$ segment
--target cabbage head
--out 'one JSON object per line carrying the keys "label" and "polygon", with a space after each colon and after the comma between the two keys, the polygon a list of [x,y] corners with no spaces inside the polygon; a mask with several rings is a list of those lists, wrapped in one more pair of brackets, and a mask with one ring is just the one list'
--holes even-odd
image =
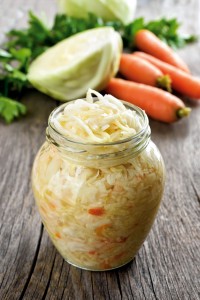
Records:
{"label": "cabbage head", "polygon": [[77,18],[87,17],[88,13],[92,13],[97,16],[101,17],[105,20],[120,20],[124,24],[130,23],[133,19],[135,11],[136,5],[136,0],[57,0],[58,2],[59,10],[61,13],[65,13],[70,16],[79,17]]}

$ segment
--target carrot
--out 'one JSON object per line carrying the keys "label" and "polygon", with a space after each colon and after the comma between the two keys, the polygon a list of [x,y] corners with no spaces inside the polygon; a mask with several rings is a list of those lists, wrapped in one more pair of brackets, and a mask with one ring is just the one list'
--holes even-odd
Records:
{"label": "carrot", "polygon": [[88,213],[96,216],[100,216],[104,214],[105,212],[104,208],[102,207],[98,207],[94,208],[90,208],[88,211]]}
{"label": "carrot", "polygon": [[106,261],[106,260],[100,264],[100,268],[102,268],[102,270],[110,269],[113,267],[108,263]]}
{"label": "carrot", "polygon": [[90,250],[92,251],[88,251],[88,252],[90,255],[94,255],[98,253],[94,250]]}
{"label": "carrot", "polygon": [[60,240],[61,238],[61,236],[59,232],[56,232],[55,235],[55,237],[59,238]]}
{"label": "carrot", "polygon": [[146,84],[152,86],[156,86],[161,87],[167,90],[167,91],[171,91],[171,80],[169,76],[163,74],[162,71],[147,61],[139,57],[134,57],[133,55],[129,54],[123,54],[121,55],[119,71],[126,79],[137,82]]}
{"label": "carrot", "polygon": [[56,209],[56,205],[50,202],[47,202],[48,205],[51,210],[55,210]]}
{"label": "carrot", "polygon": [[143,58],[150,62],[160,69],[164,74],[168,74],[171,78],[172,82],[171,81],[172,87],[173,89],[179,92],[184,95],[194,99],[200,99],[200,79],[184,72],[177,68],[161,61],[161,60],[157,59],[150,55],[142,52],[134,52],[133,55],[136,56]]}
{"label": "carrot", "polygon": [[127,253],[124,251],[114,256],[111,260],[113,262],[117,261],[118,263],[119,259],[120,259]]}
{"label": "carrot", "polygon": [[166,44],[158,38],[155,34],[148,30],[144,29],[142,29],[137,32],[135,36],[135,44],[137,48],[152,55],[153,56],[178,68],[188,73],[190,73],[189,69],[183,60]]}
{"label": "carrot", "polygon": [[187,116],[190,112],[190,108],[186,108],[182,100],[171,94],[167,92],[154,87],[125,80],[117,78],[112,78],[107,87],[106,88],[106,92],[109,93],[118,98],[129,102],[140,107],[141,108],[146,111],[147,115],[157,120],[169,123],[173,122],[183,117]]}
{"label": "carrot", "polygon": [[95,229],[95,233],[99,236],[103,236],[104,231],[108,228],[111,227],[111,224],[105,224],[101,225]]}

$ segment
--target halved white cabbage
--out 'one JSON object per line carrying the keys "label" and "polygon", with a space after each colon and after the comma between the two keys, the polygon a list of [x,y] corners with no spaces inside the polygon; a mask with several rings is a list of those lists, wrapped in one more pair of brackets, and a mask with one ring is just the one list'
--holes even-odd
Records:
{"label": "halved white cabbage", "polygon": [[46,51],[33,61],[29,69],[28,78],[32,85],[39,90],[57,99],[64,101],[84,97],[88,89],[91,88],[99,91],[103,89],[111,78],[117,73],[122,49],[122,40],[119,34],[110,27],[104,27],[88,30],[77,34],[60,42]]}
{"label": "halved white cabbage", "polygon": [[119,20],[123,23],[126,24],[130,23],[133,19],[136,7],[136,0],[81,0],[58,0],[59,9],[61,13],[65,13],[70,16],[79,17],[87,17],[89,13],[93,13],[98,16],[106,20]]}

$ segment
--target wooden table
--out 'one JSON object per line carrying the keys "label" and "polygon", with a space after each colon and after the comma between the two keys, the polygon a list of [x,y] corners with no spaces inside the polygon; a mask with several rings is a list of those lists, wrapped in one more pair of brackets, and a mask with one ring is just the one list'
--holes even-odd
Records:
{"label": "wooden table", "polygon": [[[196,102],[188,102],[193,109],[190,117],[172,125],[167,125],[151,120],[152,138],[159,147],[166,163],[167,175],[166,186],[162,204],[155,223],[147,239],[134,260],[127,265],[115,271],[103,272],[92,272],[80,270],[67,264],[55,249],[44,230],[34,202],[30,181],[31,167],[37,151],[44,140],[48,115],[56,105],[55,101],[35,91],[24,95],[23,100],[27,105],[29,113],[25,118],[8,126],[1,121],[0,128],[0,218],[1,225],[0,234],[0,283],[1,287],[0,298],[4,300],[25,299],[88,299],[117,299],[159,300],[178,299],[200,299],[200,203],[200,105]],[[168,17],[177,17],[182,23],[182,30],[188,33],[200,33],[200,2],[196,0],[153,0],[145,1],[138,0],[137,16],[144,16],[148,19],[158,18],[164,15]],[[46,12],[50,21],[57,10],[54,0],[14,0],[0,0],[0,37],[2,42],[5,31],[14,27],[21,27],[26,25],[27,10],[31,9],[36,13]],[[180,51],[180,55],[185,59],[194,74],[200,75],[200,44],[196,43]]]}

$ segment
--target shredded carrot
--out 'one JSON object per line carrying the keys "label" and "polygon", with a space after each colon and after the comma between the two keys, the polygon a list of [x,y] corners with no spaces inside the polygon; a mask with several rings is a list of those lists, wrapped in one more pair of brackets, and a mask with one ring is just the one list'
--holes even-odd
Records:
{"label": "shredded carrot", "polygon": [[41,210],[44,211],[42,212],[46,214],[46,209],[42,206],[41,205]]}
{"label": "shredded carrot", "polygon": [[59,232],[56,232],[55,235],[55,237],[59,238],[60,240],[61,238],[61,236]]}
{"label": "shredded carrot", "polygon": [[117,241],[118,243],[122,243],[126,242],[126,241],[128,237],[120,237]]}
{"label": "shredded carrot", "polygon": [[110,269],[113,267],[111,265],[106,262],[102,262],[104,263],[100,263],[102,264],[100,265],[102,269]]}
{"label": "shredded carrot", "polygon": [[53,210],[57,209],[56,208],[56,207],[53,203],[49,202],[48,201],[48,206]]}
{"label": "shredded carrot", "polygon": [[105,229],[111,227],[111,224],[104,224],[100,226],[95,229],[95,231],[98,236],[102,236]]}
{"label": "shredded carrot", "polygon": [[115,261],[116,259],[116,261],[122,258],[125,253],[126,252],[122,252],[118,254],[113,257],[112,261]]}
{"label": "shredded carrot", "polygon": [[89,254],[94,255],[97,253],[95,250],[92,250],[88,252]]}
{"label": "shredded carrot", "polygon": [[102,207],[98,207],[94,208],[90,208],[88,211],[88,213],[92,215],[99,216],[103,215],[105,213],[105,209]]}

